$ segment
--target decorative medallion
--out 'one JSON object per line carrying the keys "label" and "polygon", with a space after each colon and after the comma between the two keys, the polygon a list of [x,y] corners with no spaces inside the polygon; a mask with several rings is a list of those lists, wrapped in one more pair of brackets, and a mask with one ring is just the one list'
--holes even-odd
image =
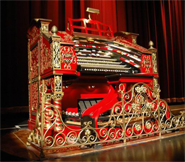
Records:
{"label": "decorative medallion", "polygon": [[141,129],[141,125],[140,124],[136,124],[135,127],[136,131],[140,131]]}
{"label": "decorative medallion", "polygon": [[72,47],[67,46],[62,46],[60,49],[62,58],[61,59],[63,64],[64,62],[64,64],[63,68],[69,70],[71,70],[71,64],[76,64],[76,59],[74,51],[74,48]]}

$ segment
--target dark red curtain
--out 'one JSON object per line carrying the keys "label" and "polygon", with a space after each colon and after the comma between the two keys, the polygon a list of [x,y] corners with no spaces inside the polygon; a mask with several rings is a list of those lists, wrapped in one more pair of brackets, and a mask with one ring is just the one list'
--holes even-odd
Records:
{"label": "dark red curtain", "polygon": [[[183,22],[183,15],[184,15],[182,11],[184,9],[181,1],[170,1],[167,3],[163,1],[160,4],[161,10],[162,28],[164,40],[165,57],[165,61],[164,65],[165,65],[163,72],[166,73],[165,77],[167,81],[166,86],[164,81],[163,80],[163,84],[166,88],[167,94],[166,92],[167,101],[171,102],[175,102],[182,99],[181,98],[182,95],[183,97],[183,91],[184,87],[180,85],[184,85],[184,54],[184,42],[183,37],[184,39]],[[185,99],[183,98],[182,98],[183,101]]]}
{"label": "dark red curtain", "polygon": [[184,39],[184,1],[132,1],[110,0],[84,0],[76,1],[68,0],[64,1],[58,0],[59,1],[48,0],[46,1],[39,0],[35,1],[5,1],[1,2],[2,8],[1,15],[1,32],[2,36],[1,65],[1,106],[4,107],[28,105],[27,70],[27,41],[26,34],[30,23],[33,18],[45,18],[52,19],[52,23],[50,24],[50,28],[55,24],[59,30],[65,30],[68,17],[75,18],[87,17],[86,8],[89,7],[100,9],[100,15],[92,14],[92,18],[103,22],[112,25],[113,31],[125,31],[137,33],[141,36],[138,37],[138,44],[148,48],[148,43],[151,39],[158,50],[158,65],[160,80],[159,80],[161,88],[161,98],[165,98],[169,102],[184,102]]}
{"label": "dark red curtain", "polygon": [[148,42],[151,40],[153,41],[158,51],[157,55],[158,57],[159,81],[161,88],[161,98],[165,98],[169,102],[185,102],[184,95],[184,35],[184,1],[162,1],[144,1],[140,2],[136,1],[125,1],[126,10],[127,26],[127,31],[139,33],[140,35],[138,38],[138,43],[146,47],[148,46]]}

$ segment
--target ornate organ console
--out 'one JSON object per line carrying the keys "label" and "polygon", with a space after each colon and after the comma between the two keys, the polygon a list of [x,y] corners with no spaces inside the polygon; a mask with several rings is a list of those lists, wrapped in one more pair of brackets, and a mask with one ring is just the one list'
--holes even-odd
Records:
{"label": "ornate organ console", "polygon": [[184,127],[184,112],[177,117],[179,122],[177,123],[166,102],[161,100],[159,94],[157,63],[156,54],[157,50],[153,46],[151,41],[149,49],[144,48],[137,44],[137,38],[138,34],[125,32],[119,32],[113,33],[111,26],[95,20],[89,19],[69,19],[66,31],[58,31],[57,27],[53,26],[50,32],[49,27],[51,20],[45,19],[34,19],[28,31],[28,45],[29,109],[29,127],[32,131],[28,139],[28,144],[34,144],[42,148],[70,147],[75,146],[87,145],[91,146],[98,143],[104,143],[124,140],[124,142],[130,138],[144,135],[160,133],[169,129],[175,129]]}

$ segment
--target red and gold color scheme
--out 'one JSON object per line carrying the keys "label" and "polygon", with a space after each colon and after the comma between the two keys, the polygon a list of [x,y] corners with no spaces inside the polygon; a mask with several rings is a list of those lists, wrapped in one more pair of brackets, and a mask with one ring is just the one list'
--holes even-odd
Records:
{"label": "red and gold color scheme", "polygon": [[172,115],[166,102],[160,99],[160,90],[158,84],[158,77],[156,53],[157,51],[153,46],[152,42],[149,43],[150,47],[149,49],[137,45],[136,39],[138,34],[123,32],[119,32],[113,33],[111,26],[105,24],[91,19],[69,19],[68,28],[64,31],[58,31],[57,27],[53,26],[49,32],[49,24],[51,20],[41,19],[35,19],[30,26],[28,33],[28,46],[29,88],[29,108],[30,112],[29,125],[29,129],[33,130],[28,139],[28,144],[32,144],[41,148],[53,149],[65,147],[75,147],[85,145],[89,147],[100,144],[104,145],[115,141],[124,142],[133,138],[158,134],[159,136],[168,131],[185,127],[184,112],[177,116]]}

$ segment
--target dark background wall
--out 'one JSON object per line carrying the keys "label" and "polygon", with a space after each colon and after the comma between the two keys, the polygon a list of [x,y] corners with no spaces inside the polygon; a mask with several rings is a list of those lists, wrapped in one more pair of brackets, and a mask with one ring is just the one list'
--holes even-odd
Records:
{"label": "dark background wall", "polygon": [[40,18],[38,17],[53,19],[50,28],[54,25],[58,26],[59,30],[65,30],[65,25],[67,21],[67,17],[78,18],[83,17],[87,17],[87,14],[85,13],[86,7],[96,8],[100,9],[100,15],[92,17],[112,25],[114,32],[124,30],[131,32],[139,33],[138,44],[148,48],[148,42],[152,39],[158,50],[158,62],[161,90],[161,97],[168,99],[169,102],[184,102],[184,13],[184,2],[178,1],[96,1],[86,1],[82,0],[80,1],[2,1],[1,4],[1,79],[1,107],[24,106],[28,105],[28,88],[27,47],[27,39],[26,35],[30,23],[33,18]]}

